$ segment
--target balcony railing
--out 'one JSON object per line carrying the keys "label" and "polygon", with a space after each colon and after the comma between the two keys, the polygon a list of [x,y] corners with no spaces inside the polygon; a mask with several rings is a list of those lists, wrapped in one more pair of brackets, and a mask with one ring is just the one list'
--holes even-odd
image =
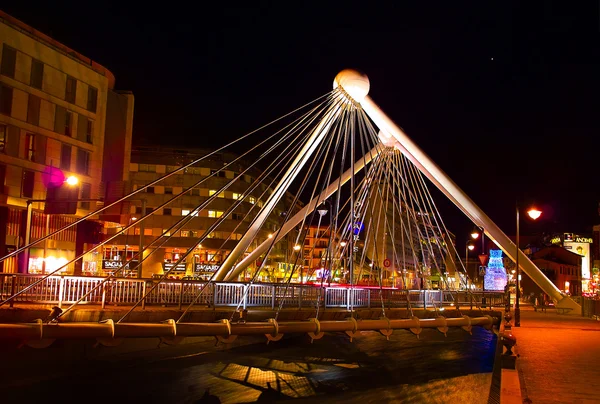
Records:
{"label": "balcony railing", "polygon": [[[149,305],[176,306],[180,308],[193,302],[197,305],[210,307],[269,308],[315,308],[319,302],[320,307],[346,309],[379,307],[402,308],[439,308],[451,306],[468,307],[481,306],[484,296],[489,307],[505,305],[503,292],[480,291],[420,290],[386,289],[360,287],[316,287],[311,285],[256,283],[235,283],[219,282],[206,285],[206,281],[184,280],[168,280],[160,283],[142,302],[142,307]],[[13,299],[10,304],[24,303],[54,304],[60,306],[74,303],[91,291],[79,304],[112,305],[132,305],[140,300],[157,281],[125,278],[115,278],[100,285],[104,279],[100,277],[58,276],[51,276]],[[41,275],[0,274],[0,300],[4,300],[24,290],[44,277]]]}

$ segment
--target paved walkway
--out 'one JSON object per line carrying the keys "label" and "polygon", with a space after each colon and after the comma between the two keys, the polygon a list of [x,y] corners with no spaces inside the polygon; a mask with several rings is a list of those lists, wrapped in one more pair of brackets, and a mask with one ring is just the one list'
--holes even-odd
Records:
{"label": "paved walkway", "polygon": [[521,313],[521,328],[512,327],[512,333],[517,339],[517,368],[521,385],[522,398],[524,403],[600,403],[600,388],[597,383],[600,378],[600,322],[595,320],[572,315],[559,315],[551,308],[545,313],[535,312],[531,307],[523,307]]}

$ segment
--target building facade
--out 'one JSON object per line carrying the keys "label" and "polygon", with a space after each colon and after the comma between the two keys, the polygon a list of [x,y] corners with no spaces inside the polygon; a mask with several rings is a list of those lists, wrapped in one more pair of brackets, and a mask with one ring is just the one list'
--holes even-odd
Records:
{"label": "building facade", "polygon": [[[137,256],[141,246],[147,246],[165,234],[163,245],[146,249],[141,274],[137,269],[137,260],[124,272],[126,276],[150,278],[162,276],[168,270],[170,278],[193,277],[199,279],[209,279],[243,235],[248,227],[251,219],[262,206],[272,191],[262,183],[254,190],[248,191],[260,175],[260,171],[255,169],[247,171],[248,164],[240,160],[225,168],[239,156],[229,153],[213,154],[196,165],[180,170],[184,166],[208,154],[206,150],[188,150],[154,147],[139,147],[132,150],[127,192],[133,192],[168,174],[172,175],[132,197],[128,206],[128,220],[106,222],[105,231],[107,236],[116,235],[127,225],[134,224],[131,229],[118,236],[106,246],[97,264],[97,274],[104,274]],[[271,238],[280,227],[287,211],[294,202],[294,196],[287,192],[274,210],[250,247],[250,251],[264,241]],[[289,237],[274,246],[256,280],[274,282],[282,278],[279,270],[288,254]],[[262,258],[248,268],[241,278],[250,279],[258,265],[262,264]],[[174,268],[176,263],[189,248],[194,251]],[[190,220],[184,227],[178,228],[177,222],[188,216]],[[134,223],[143,216],[143,207],[148,215],[141,226]],[[218,192],[223,186],[236,178],[226,191]],[[238,201],[239,206],[227,215],[228,209]],[[223,222],[213,229],[215,222]],[[215,195],[210,202],[206,200]]]}
{"label": "building facade", "polygon": [[[25,244],[27,237],[27,206],[32,205],[30,241],[35,240],[66,225],[96,209],[98,199],[104,199],[106,188],[115,189],[112,196],[117,198],[119,186],[127,179],[128,153],[131,143],[133,111],[133,96],[129,93],[120,93],[114,90],[115,78],[108,69],[5,13],[0,12],[0,224],[6,231],[0,231],[0,257]],[[52,270],[73,259],[90,240],[80,236],[74,227],[30,249],[29,253],[5,260],[0,270],[7,272],[41,273]],[[79,261],[65,270],[69,273],[80,273],[83,267]],[[64,201],[64,210],[57,204],[50,210],[51,200],[56,196]],[[63,180],[71,175],[79,182],[71,188]],[[113,158],[111,169],[107,171],[105,157],[106,153]]]}

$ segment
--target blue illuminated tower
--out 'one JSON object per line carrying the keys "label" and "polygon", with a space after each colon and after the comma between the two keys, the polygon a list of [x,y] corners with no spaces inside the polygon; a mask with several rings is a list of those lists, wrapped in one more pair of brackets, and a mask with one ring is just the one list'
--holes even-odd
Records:
{"label": "blue illuminated tower", "polygon": [[486,272],[484,279],[485,289],[488,290],[504,290],[507,283],[507,274],[503,264],[502,255],[502,250],[490,250],[490,256]]}

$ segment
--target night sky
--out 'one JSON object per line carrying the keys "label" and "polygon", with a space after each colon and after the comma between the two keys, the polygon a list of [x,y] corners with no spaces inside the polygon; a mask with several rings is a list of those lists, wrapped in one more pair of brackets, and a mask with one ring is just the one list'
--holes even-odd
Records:
{"label": "night sky", "polygon": [[[522,234],[546,231],[591,233],[591,225],[599,223],[600,181],[598,177],[600,66],[600,15],[597,2],[514,2],[414,2],[377,7],[366,1],[303,1],[296,8],[285,2],[226,2],[227,6],[167,2],[157,9],[146,2],[144,7],[124,6],[120,3],[101,2],[88,9],[83,3],[13,2],[3,10],[109,68],[116,75],[116,89],[132,90],[136,98],[133,143],[202,147],[220,146],[316,98],[330,90],[334,76],[344,68],[360,69],[370,77],[372,98],[509,235],[514,234],[515,200],[525,205],[535,201],[544,211],[543,219],[534,224],[522,222]],[[460,245],[472,227],[456,208],[437,198]]]}

